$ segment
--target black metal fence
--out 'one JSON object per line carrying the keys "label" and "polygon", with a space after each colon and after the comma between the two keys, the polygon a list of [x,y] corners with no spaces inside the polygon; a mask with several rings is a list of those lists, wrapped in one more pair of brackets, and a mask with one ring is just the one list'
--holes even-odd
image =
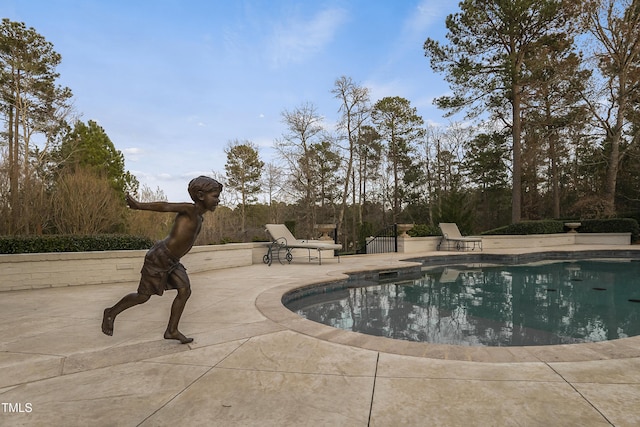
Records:
{"label": "black metal fence", "polygon": [[384,229],[374,236],[367,237],[364,246],[359,249],[357,253],[363,254],[384,253],[397,252],[398,248],[398,239],[397,241],[398,233],[397,224],[392,224]]}

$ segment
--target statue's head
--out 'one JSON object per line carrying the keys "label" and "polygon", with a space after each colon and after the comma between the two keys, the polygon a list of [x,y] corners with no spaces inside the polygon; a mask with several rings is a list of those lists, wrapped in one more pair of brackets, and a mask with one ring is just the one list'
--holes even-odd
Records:
{"label": "statue's head", "polygon": [[210,177],[206,176],[200,176],[191,180],[188,186],[188,191],[190,196],[194,202],[198,202],[198,192],[202,192],[206,193],[216,191],[221,192],[223,188],[222,184],[216,180]]}

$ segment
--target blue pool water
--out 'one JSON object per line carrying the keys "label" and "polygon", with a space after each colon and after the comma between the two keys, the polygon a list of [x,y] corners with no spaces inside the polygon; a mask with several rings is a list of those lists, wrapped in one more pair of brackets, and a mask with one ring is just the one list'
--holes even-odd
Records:
{"label": "blue pool water", "polygon": [[287,307],[305,318],[338,328],[373,335],[413,341],[474,346],[512,346],[545,345],[602,341],[640,335],[640,262],[636,260],[575,260],[499,266],[474,265],[442,266],[427,269],[416,279],[386,283],[353,281],[345,283],[345,287],[328,292],[317,292],[286,302]]}

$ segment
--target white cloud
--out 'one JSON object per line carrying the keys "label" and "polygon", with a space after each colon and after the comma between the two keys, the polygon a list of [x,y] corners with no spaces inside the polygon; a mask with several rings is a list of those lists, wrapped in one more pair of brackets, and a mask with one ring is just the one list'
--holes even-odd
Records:
{"label": "white cloud", "polygon": [[122,151],[125,156],[126,154],[126,160],[135,162],[140,160],[140,156],[144,153],[144,150],[140,148],[136,147],[130,147],[128,148],[124,148]]}
{"label": "white cloud", "polygon": [[401,82],[397,80],[389,80],[391,81],[380,82],[372,81],[368,81],[363,85],[370,89],[370,97],[373,103],[385,97],[394,96],[408,97],[407,89],[405,85]]}
{"label": "white cloud", "polygon": [[286,22],[278,24],[269,42],[268,51],[272,65],[278,67],[290,63],[302,62],[331,42],[337,30],[346,20],[346,10],[337,8],[322,10],[309,20],[303,20],[296,17],[290,19]]}
{"label": "white cloud", "polygon": [[206,123],[200,119],[200,117],[193,115],[186,118],[187,123],[195,123],[197,127],[205,127],[206,125]]}
{"label": "white cloud", "polygon": [[405,24],[405,31],[412,36],[424,37],[428,30],[433,24],[438,23],[442,18],[442,11],[447,9],[442,8],[441,2],[436,2],[433,0],[424,0],[416,6],[415,13],[410,14]]}

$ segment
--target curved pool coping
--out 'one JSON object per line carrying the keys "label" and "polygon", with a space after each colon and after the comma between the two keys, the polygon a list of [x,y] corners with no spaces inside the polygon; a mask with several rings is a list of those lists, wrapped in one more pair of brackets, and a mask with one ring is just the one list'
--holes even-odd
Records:
{"label": "curved pool coping", "polygon": [[[327,279],[292,285],[282,285],[271,288],[258,295],[255,305],[264,316],[285,328],[308,336],[333,343],[386,353],[434,359],[500,363],[551,362],[575,362],[640,357],[640,336],[590,343],[537,346],[491,347],[462,346],[405,341],[342,330],[306,319],[289,310],[283,303],[283,297],[292,292],[346,281],[350,274],[374,274],[384,270],[369,270],[354,272],[345,272],[344,276],[332,281]],[[577,259],[587,257],[610,257],[623,258],[640,256],[640,251],[598,250],[600,251],[576,251],[570,252],[560,251],[538,252],[530,254],[519,254],[516,261],[513,255],[486,254],[482,253],[472,255],[466,254],[461,256],[439,257],[439,264],[454,262],[495,262],[499,260],[517,262],[547,259]],[[421,268],[422,264],[415,261],[419,258],[406,257],[406,266],[398,267],[397,270]]]}

